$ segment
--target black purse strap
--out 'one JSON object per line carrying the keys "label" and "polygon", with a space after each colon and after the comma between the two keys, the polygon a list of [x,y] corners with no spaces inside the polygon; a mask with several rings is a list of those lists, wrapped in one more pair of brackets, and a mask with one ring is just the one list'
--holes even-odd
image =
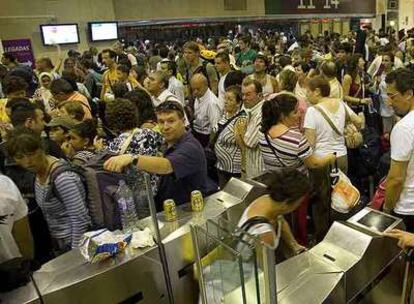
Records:
{"label": "black purse strap", "polygon": [[275,149],[271,143],[267,134],[264,134],[266,141],[268,145],[279,162],[283,167],[287,167],[286,166],[278,155]]}
{"label": "black purse strap", "polygon": [[213,150],[216,142],[221,134],[226,128],[228,126],[236,119],[242,115],[244,113],[241,111],[234,116],[228,120],[227,121],[223,126],[219,128],[214,136],[211,141],[211,143],[210,145]]}
{"label": "black purse strap", "polygon": [[239,228],[242,230],[245,232],[246,232],[253,227],[259,224],[267,224],[272,225],[270,221],[265,217],[261,216],[255,216],[250,218]]}

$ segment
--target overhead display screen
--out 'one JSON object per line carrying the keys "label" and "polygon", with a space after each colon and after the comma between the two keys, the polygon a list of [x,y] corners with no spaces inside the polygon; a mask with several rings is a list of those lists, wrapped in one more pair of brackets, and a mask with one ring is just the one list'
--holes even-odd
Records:
{"label": "overhead display screen", "polygon": [[42,36],[42,40],[44,45],[49,46],[59,44],[74,44],[79,43],[79,39],[78,24],[54,24],[52,25],[40,25],[41,34]]}
{"label": "overhead display screen", "polygon": [[91,22],[87,25],[89,25],[90,40],[95,42],[96,41],[117,40],[118,38],[118,26],[117,22]]}

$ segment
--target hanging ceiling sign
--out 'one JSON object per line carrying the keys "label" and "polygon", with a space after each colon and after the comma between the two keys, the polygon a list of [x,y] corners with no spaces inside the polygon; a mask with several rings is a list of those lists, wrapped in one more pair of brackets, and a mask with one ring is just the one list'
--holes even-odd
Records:
{"label": "hanging ceiling sign", "polygon": [[265,0],[265,4],[266,14],[289,14],[293,15],[312,14],[336,14],[363,15],[376,15],[376,0]]}

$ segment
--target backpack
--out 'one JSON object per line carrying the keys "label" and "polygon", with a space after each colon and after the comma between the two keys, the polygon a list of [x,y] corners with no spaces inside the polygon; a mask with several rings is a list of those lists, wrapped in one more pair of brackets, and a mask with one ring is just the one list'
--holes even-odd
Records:
{"label": "backpack", "polygon": [[[143,175],[132,174],[116,173],[104,170],[103,166],[105,161],[118,154],[107,151],[103,151],[90,159],[80,167],[65,161],[52,171],[51,176],[51,190],[59,200],[59,195],[56,190],[55,183],[56,178],[63,172],[74,172],[79,176],[84,186],[86,194],[86,203],[92,223],[92,229],[94,230],[102,228],[106,228],[111,231],[122,229],[120,213],[115,195],[118,189],[119,182],[123,179],[134,191],[142,184]],[[125,141],[121,148],[120,155],[125,153],[138,129],[135,129]],[[146,204],[144,193],[135,191],[135,195],[136,204],[141,206]]]}
{"label": "backpack", "polygon": [[370,127],[367,127],[361,131],[363,136],[363,143],[358,149],[360,159],[359,173],[360,176],[367,176],[375,174],[378,168],[379,163],[381,155],[381,142],[380,137],[378,133],[375,129]]}
{"label": "backpack", "polygon": [[119,181],[124,179],[124,175],[106,171],[103,169],[103,165],[106,160],[116,155],[108,152],[104,152],[93,157],[81,167],[65,161],[60,163],[51,173],[51,193],[61,201],[62,201],[56,187],[55,181],[58,176],[65,172],[73,172],[79,176],[85,189],[86,195],[86,203],[92,223],[92,229],[94,230],[102,228],[106,228],[112,231],[114,230],[121,229],[121,223],[119,210],[114,196],[118,188]]}
{"label": "backpack", "polygon": [[20,257],[16,258],[6,261],[0,264],[0,274],[1,280],[0,289],[0,293],[4,293],[25,285],[30,281],[31,272],[31,261],[25,259]]}

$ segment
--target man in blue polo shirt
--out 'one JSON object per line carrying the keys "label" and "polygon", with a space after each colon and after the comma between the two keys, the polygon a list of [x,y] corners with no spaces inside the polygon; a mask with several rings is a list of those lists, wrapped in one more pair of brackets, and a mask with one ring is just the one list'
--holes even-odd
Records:
{"label": "man in blue polo shirt", "polygon": [[206,160],[203,148],[190,132],[186,130],[185,126],[184,111],[181,105],[175,101],[166,101],[157,107],[156,111],[158,123],[167,144],[167,149],[163,157],[144,156],[144,155],[135,156],[127,154],[113,157],[105,162],[104,167],[108,171],[120,172],[127,166],[131,164],[135,165],[138,169],[151,173],[158,174],[162,176],[158,190],[158,193],[155,199],[158,210],[162,209],[162,204],[165,199],[173,199],[177,205],[183,204],[190,201],[191,192],[194,190],[200,190],[204,196],[218,190],[217,188],[208,178]]}

